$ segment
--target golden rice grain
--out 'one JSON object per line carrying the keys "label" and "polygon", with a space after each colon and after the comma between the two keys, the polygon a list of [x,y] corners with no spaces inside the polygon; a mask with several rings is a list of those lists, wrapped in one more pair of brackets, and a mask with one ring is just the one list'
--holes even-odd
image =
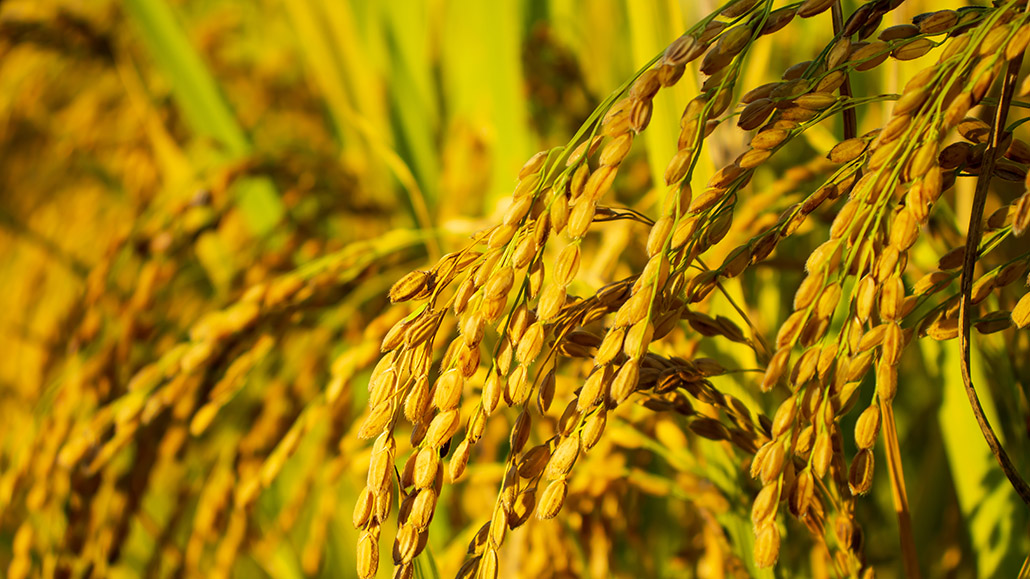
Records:
{"label": "golden rice grain", "polygon": [[595,357],[595,361],[598,365],[603,366],[612,362],[622,352],[626,331],[626,327],[616,327],[609,330],[605,335],[599,347]]}
{"label": "golden rice grain", "polygon": [[612,377],[612,370],[610,366],[603,366],[594,370],[588,377],[579,393],[576,403],[578,411],[584,411],[594,407],[601,402],[606,393]]}
{"label": "golden rice grain", "polygon": [[1006,60],[1011,61],[1024,54],[1030,41],[1030,24],[1025,24],[1018,28],[1006,46],[1004,54]]}
{"label": "golden rice grain", "polygon": [[769,117],[775,109],[774,102],[768,98],[758,98],[748,104],[742,111],[737,122],[738,127],[743,130],[752,130],[757,128],[763,124]]}
{"label": "golden rice grain", "polygon": [[693,36],[688,34],[684,34],[672,42],[666,49],[662,57],[663,62],[673,65],[683,64],[689,61],[690,56],[696,57],[694,50],[698,40]]}
{"label": "golden rice grain", "polygon": [[852,138],[841,142],[834,146],[828,155],[829,161],[841,164],[848,163],[858,158],[865,150],[867,146],[867,142],[863,139],[859,138]]}
{"label": "golden rice grain", "polygon": [[440,468],[440,461],[439,454],[435,448],[425,447],[418,451],[416,457],[414,465],[412,481],[416,488],[421,489],[429,488],[433,485]]}
{"label": "golden rice grain", "polygon": [[797,8],[797,15],[802,18],[810,18],[819,14],[830,8],[830,7],[834,2],[834,0],[806,0]]}
{"label": "golden rice grain", "polygon": [[595,202],[601,199],[610,189],[617,173],[617,166],[602,166],[591,174],[586,183],[582,194],[588,199]]}
{"label": "golden rice grain", "polygon": [[955,26],[958,22],[958,13],[952,10],[940,10],[920,19],[917,23],[920,34],[937,34],[946,31]]}
{"label": "golden rice grain", "polygon": [[651,100],[660,88],[661,84],[658,77],[658,70],[653,68],[645,71],[635,80],[630,89],[629,94],[630,98],[636,100]]}
{"label": "golden rice grain", "polygon": [[881,31],[877,38],[882,41],[887,42],[894,40],[909,38],[920,34],[919,28],[911,24],[901,24],[888,27]]}
{"label": "golden rice grain", "polygon": [[792,396],[786,399],[779,407],[774,416],[772,428],[772,435],[777,438],[781,437],[789,430],[793,427],[795,419],[797,415],[797,398]]}
{"label": "golden rice grain", "polygon": [[896,365],[900,359],[905,343],[904,333],[899,324],[895,322],[891,323],[880,324],[884,329],[882,344],[882,351],[883,359],[889,364]]}
{"label": "golden rice grain", "polygon": [[456,368],[451,368],[439,377],[434,387],[433,405],[437,408],[444,411],[451,410],[457,407],[460,401],[464,385],[464,378],[461,372]]}
{"label": "golden rice grain", "polygon": [[398,530],[395,542],[395,551],[394,564],[409,563],[414,559],[418,545],[418,531],[411,523],[401,524]]}
{"label": "golden rice grain", "polygon": [[708,182],[708,188],[713,189],[723,189],[728,187],[745,172],[742,168],[734,164],[730,164],[717,171]]}
{"label": "golden rice grain", "polygon": [[679,151],[674,155],[667,166],[665,174],[665,181],[667,185],[672,185],[678,183],[684,179],[691,165],[693,157],[693,150],[688,148],[681,147]]}
{"label": "golden rice grain", "polygon": [[599,442],[607,423],[607,410],[603,407],[598,409],[590,416],[585,420],[581,434],[582,443],[584,452],[589,451]]}
{"label": "golden rice grain", "polygon": [[574,464],[578,456],[580,449],[580,437],[577,435],[563,437],[553,452],[544,470],[544,476],[549,480],[553,481],[565,478]]}
{"label": "golden rice grain", "polygon": [[615,322],[616,327],[624,327],[631,326],[644,319],[651,307],[652,303],[652,297],[650,291],[638,291],[631,296],[630,299],[626,300],[616,313]]}
{"label": "golden rice grain", "polygon": [[507,525],[511,529],[515,529],[526,523],[536,508],[536,488],[531,488],[519,493],[508,515]]}
{"label": "golden rice grain", "polygon": [[887,321],[893,321],[898,320],[901,315],[902,303],[905,297],[904,285],[899,276],[893,276],[884,282],[880,289],[879,311],[882,318]]}
{"label": "golden rice grain", "polygon": [[355,529],[363,529],[368,522],[373,511],[375,500],[375,496],[366,485],[362,490],[355,504],[352,520]]}
{"label": "golden rice grain", "polygon": [[803,325],[807,320],[807,312],[803,311],[794,311],[781,325],[776,338],[776,347],[779,349],[793,345],[799,334]]}
{"label": "golden rice grain", "polygon": [[567,226],[568,235],[572,239],[577,239],[584,236],[592,223],[597,206],[596,202],[591,200],[583,195],[575,204],[569,217],[569,222]]}
{"label": "golden rice grain", "polygon": [[611,386],[611,398],[617,404],[623,403],[633,392],[636,388],[639,381],[640,375],[639,365],[638,361],[631,360],[622,365],[616,373]]}
{"label": "golden rice grain", "polygon": [[771,444],[767,442],[758,448],[754,455],[749,468],[749,475],[753,478],[758,478],[760,474],[764,460],[771,447]]}
{"label": "golden rice grain", "polygon": [[874,456],[871,450],[865,449],[860,451],[853,460],[849,472],[848,481],[849,487],[853,495],[860,495],[868,493],[872,487],[872,483],[874,467]]}
{"label": "golden rice grain", "polygon": [[815,111],[822,111],[837,103],[838,98],[830,92],[812,92],[800,96],[794,101],[796,105],[802,108]]}
{"label": "golden rice grain", "polygon": [[774,521],[778,506],[780,495],[779,484],[773,483],[763,486],[752,504],[751,519],[753,526],[756,530],[761,528],[766,524]]}
{"label": "golden rice grain", "polygon": [[789,506],[793,514],[801,519],[806,516],[814,499],[815,493],[815,482],[811,470],[806,469],[800,473],[797,477],[789,498]]}
{"label": "golden rice grain", "polygon": [[532,383],[528,377],[528,370],[527,366],[523,364],[519,364],[512,372],[509,376],[504,393],[506,402],[510,406],[522,406],[528,399],[532,392]]}
{"label": "golden rice grain", "polygon": [[538,503],[537,510],[538,517],[542,519],[550,519],[555,517],[561,509],[567,496],[568,486],[568,482],[564,479],[560,479],[549,483]]}
{"label": "golden rice grain", "polygon": [[736,0],[728,5],[728,6],[722,9],[721,15],[729,19],[734,19],[745,14],[753,9],[758,4],[760,0]]}
{"label": "golden rice grain", "polygon": [[519,172],[518,177],[521,180],[525,179],[531,175],[539,173],[543,166],[547,158],[549,151],[540,151],[531,156],[522,167]]}
{"label": "golden rice grain", "polygon": [[878,405],[874,404],[866,408],[859,417],[855,427],[855,442],[859,449],[871,449],[875,444],[879,432],[881,420],[880,410]]}
{"label": "golden rice grain", "polygon": [[532,421],[530,413],[524,410],[519,414],[513,427],[509,439],[509,445],[513,454],[517,454],[521,453],[531,433]]}
{"label": "golden rice grain", "polygon": [[[787,68],[782,75],[782,79],[786,81],[791,81],[801,79],[805,72],[812,67],[814,61],[810,60],[799,62]],[[780,103],[780,108],[792,108],[786,103]]]}
{"label": "golden rice grain", "polygon": [[460,442],[453,454],[448,467],[448,473],[452,482],[460,478],[464,472],[470,457],[471,449],[471,441],[467,439]]}
{"label": "golden rice grain", "polygon": [[767,485],[775,481],[782,473],[785,465],[786,458],[786,450],[784,444],[777,441],[773,441],[770,448],[763,461],[760,476],[763,485]]}
{"label": "golden rice grain", "polygon": [[541,414],[547,413],[553,401],[556,388],[556,368],[552,367],[545,375],[538,389],[537,398],[538,408]]}
{"label": "golden rice grain", "polygon": [[531,479],[536,477],[541,474],[549,459],[551,454],[550,447],[546,444],[542,444],[529,449],[523,456],[518,466],[518,472],[521,477]]}
{"label": "golden rice grain", "polygon": [[751,149],[744,153],[736,160],[736,164],[743,169],[753,169],[759,166],[772,156],[772,151],[757,149]]}
{"label": "golden rice grain", "polygon": [[759,132],[751,139],[750,144],[754,149],[774,149],[783,143],[790,135],[790,131],[783,129],[767,129]]}
{"label": "golden rice grain", "polygon": [[[774,523],[768,523],[757,531],[754,548],[755,564],[760,568],[765,568],[773,566],[778,561],[780,546],[780,538],[779,531]],[[815,0],[806,0],[807,3]]]}
{"label": "golden rice grain", "polygon": [[810,348],[804,352],[797,362],[791,374],[790,380],[793,385],[800,387],[804,385],[816,375],[820,351],[816,348]]}
{"label": "golden rice grain", "polygon": [[946,110],[942,120],[942,125],[946,127],[953,127],[962,119],[966,116],[971,108],[974,104],[972,95],[968,92],[959,94],[951,103]]}
{"label": "golden rice grain", "polygon": [[[899,264],[902,260],[904,256],[900,253],[896,247],[889,245],[882,249],[879,255],[876,259],[873,269],[873,275],[878,281],[882,282],[895,273]],[[867,245],[868,249],[872,252],[873,246]]]}
{"label": "golden rice grain", "polygon": [[854,63],[855,70],[860,71],[866,71],[876,67],[880,64],[888,57],[890,50],[888,45],[881,41],[875,41],[863,45],[857,44],[853,45],[853,49],[849,57],[849,61]]}
{"label": "golden rice grain", "polygon": [[926,330],[926,334],[933,339],[939,341],[944,341],[957,338],[959,333],[958,322],[957,317],[940,317],[933,320]]}
{"label": "golden rice grain", "polygon": [[652,116],[653,106],[651,100],[636,100],[630,114],[630,128],[636,133],[642,132],[648,125]]}
{"label": "golden rice grain", "polygon": [[832,440],[828,433],[823,430],[817,437],[812,450],[812,467],[815,473],[819,478],[823,478],[829,470],[834,454]]}
{"label": "golden rice grain", "polygon": [[359,430],[358,435],[360,438],[367,439],[378,435],[385,427],[389,423],[393,416],[393,405],[389,402],[385,402],[372,408]]}
{"label": "golden rice grain", "polygon": [[696,214],[707,210],[713,207],[726,197],[728,190],[721,188],[710,188],[705,190],[702,194],[693,199],[687,212]]}
{"label": "golden rice grain", "polygon": [[1016,237],[1022,237],[1030,226],[1030,193],[1024,193],[1013,203],[1011,212],[1012,234]]}
{"label": "golden rice grain", "polygon": [[740,97],[739,101],[743,104],[749,104],[762,99],[771,100],[769,98],[772,92],[780,83],[778,82],[773,82],[760,85],[750,90]]}
{"label": "golden rice grain", "polygon": [[481,404],[484,411],[487,415],[491,414],[498,405],[506,383],[499,373],[495,371],[491,371],[486,378],[481,395]]}
{"label": "golden rice grain", "polygon": [[728,27],[728,23],[717,20],[711,20],[706,25],[698,39],[698,44],[708,44],[723,32]]}
{"label": "golden rice grain", "polygon": [[544,328],[541,322],[537,321],[529,326],[519,341],[516,351],[516,358],[521,365],[529,365],[536,359],[543,345],[544,339]]}
{"label": "golden rice grain", "polygon": [[981,57],[988,57],[998,52],[1004,44],[1012,31],[1010,24],[996,26],[989,31],[979,47],[978,55]]}
{"label": "golden rice grain", "polygon": [[825,274],[818,271],[814,271],[803,280],[795,294],[793,305],[795,310],[805,310],[819,296],[825,284],[826,278]]}
{"label": "golden rice grain", "polygon": [[845,82],[848,78],[844,70],[833,70],[822,77],[815,85],[812,89],[818,92],[833,92],[839,89]]}
{"label": "golden rice grain", "polygon": [[938,262],[938,269],[943,270],[948,270],[955,269],[961,266],[965,257],[965,247],[961,246],[950,251],[940,258]]}
{"label": "golden rice grain", "polygon": [[931,50],[935,46],[932,40],[925,38],[919,38],[901,45],[895,48],[891,52],[891,56],[898,60],[904,61],[911,60],[921,57]]}
{"label": "golden rice grain", "polygon": [[654,325],[648,319],[642,319],[636,323],[628,330],[624,341],[623,350],[627,357],[636,357],[643,356],[652,340],[654,335]]}
{"label": "golden rice grain", "polygon": [[996,270],[983,275],[974,281],[970,295],[970,303],[977,304],[981,302],[989,296],[996,286],[998,271]]}
{"label": "golden rice grain", "polygon": [[358,576],[364,579],[372,579],[378,571],[379,553],[377,542],[371,533],[364,533],[358,540],[356,552],[357,568]]}
{"label": "golden rice grain", "polygon": [[778,382],[780,378],[786,370],[790,355],[790,347],[788,346],[779,349],[770,361],[762,380],[761,386],[762,392],[767,392],[773,388]]}
{"label": "golden rice grain", "polygon": [[1023,329],[1030,325],[1030,292],[1022,296],[1013,309],[1011,313],[1012,320],[1018,328]]}
{"label": "golden rice grain", "polygon": [[897,367],[881,359],[876,366],[876,391],[878,398],[886,403],[890,403],[896,396],[898,387],[897,380]]}
{"label": "golden rice grain", "polygon": [[689,422],[689,428],[693,433],[706,439],[715,441],[726,440],[729,438],[729,433],[726,427],[720,421],[707,417],[699,417]]}
{"label": "golden rice grain", "polygon": [[541,294],[537,310],[538,317],[544,322],[549,322],[558,316],[565,304],[567,297],[567,292],[565,286],[558,284],[553,284],[546,287]]}
{"label": "golden rice grain", "polygon": [[439,447],[448,441],[458,429],[460,422],[460,416],[458,410],[449,410],[441,413],[434,417],[429,425],[426,435],[426,442],[433,447]]}
{"label": "golden rice grain", "polygon": [[650,231],[646,244],[647,255],[651,257],[657,254],[661,251],[668,240],[673,229],[674,221],[672,217],[667,215],[657,221]]}
{"label": "golden rice grain", "polygon": [[796,14],[796,10],[789,6],[771,11],[766,18],[765,22],[760,31],[760,35],[765,35],[772,34],[780,30],[786,26],[792,21]]}
{"label": "golden rice grain", "polygon": [[[498,555],[496,550],[488,547],[484,553],[478,567],[477,579],[497,579],[498,575]],[[505,528],[503,526],[499,528]]]}

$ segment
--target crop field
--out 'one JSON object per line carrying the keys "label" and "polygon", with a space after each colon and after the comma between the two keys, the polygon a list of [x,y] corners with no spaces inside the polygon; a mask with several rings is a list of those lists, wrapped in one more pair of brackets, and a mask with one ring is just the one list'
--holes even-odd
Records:
{"label": "crop field", "polygon": [[1030,66],[1023,66],[1030,35],[1028,0],[730,0],[2,0],[0,21],[0,575],[9,578],[673,578],[1030,577],[1030,128]]}

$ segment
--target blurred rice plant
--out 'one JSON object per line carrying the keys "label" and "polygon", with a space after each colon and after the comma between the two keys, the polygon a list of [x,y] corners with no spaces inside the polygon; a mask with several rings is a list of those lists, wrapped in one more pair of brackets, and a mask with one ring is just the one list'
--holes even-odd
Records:
{"label": "blurred rice plant", "polygon": [[[372,448],[357,436],[384,335],[401,320],[420,314],[414,306],[390,306],[386,293],[396,279],[466,245],[470,237],[501,220],[525,158],[569,142],[596,108],[685,31],[720,7],[715,2],[607,0],[431,1],[232,0],[7,0],[0,5],[0,248],[0,425],[0,565],[7,577],[354,576],[359,535],[349,517],[362,495]],[[755,565],[749,508],[759,488],[740,467],[751,458],[729,444],[696,437],[686,416],[633,405],[610,415],[605,438],[578,463],[559,519],[530,521],[508,535],[501,557],[501,577],[836,576],[824,542],[807,538],[803,525],[788,524],[776,572]],[[1028,514],[983,444],[962,390],[954,342],[921,343],[900,369],[901,394],[894,404],[920,566],[929,577],[1014,576],[1028,552]],[[509,449],[509,426],[495,419],[487,428],[463,479],[440,494],[428,546],[414,566],[419,577],[454,576],[466,558],[466,547],[492,513]],[[703,257],[713,266],[804,195],[842,131],[838,115],[811,129],[756,173],[732,231]],[[1027,334],[1025,329],[976,341],[974,375],[990,419],[1023,473],[1027,473]],[[772,265],[723,282],[704,315],[738,319],[738,304],[754,317],[756,335],[774,336],[783,319],[827,217],[782,245]],[[621,169],[614,195],[619,207],[655,217],[661,209],[666,165],[675,152],[681,113],[705,81],[692,68],[677,86],[656,98],[650,127]],[[744,90],[779,79],[781,70],[814,56],[834,37],[828,14],[790,23],[790,37],[758,38],[740,72]],[[639,271],[647,229],[626,219],[608,224],[585,247],[576,290],[585,294]],[[887,577],[904,574],[890,483],[880,472],[870,498],[857,501],[866,561]],[[662,355],[716,359],[727,368],[760,369],[769,361],[742,343],[679,337],[655,346]],[[940,208],[939,235],[910,257],[924,271],[965,232],[973,186],[960,182],[954,205]],[[717,387],[755,417],[772,416],[787,392],[760,393],[754,372],[719,376]],[[858,95],[896,93],[925,63],[891,61],[851,80]],[[693,175],[705,183],[748,143],[740,131],[718,127]],[[884,26],[903,24],[922,12],[962,4],[909,0],[885,16]],[[874,101],[860,115],[859,135],[884,125],[892,106]],[[558,391],[568,396],[582,384],[574,371],[560,377]],[[393,530],[385,527],[378,559],[392,561]],[[1005,190],[989,199],[988,215],[1013,195]],[[842,2],[847,15],[863,3]]]}

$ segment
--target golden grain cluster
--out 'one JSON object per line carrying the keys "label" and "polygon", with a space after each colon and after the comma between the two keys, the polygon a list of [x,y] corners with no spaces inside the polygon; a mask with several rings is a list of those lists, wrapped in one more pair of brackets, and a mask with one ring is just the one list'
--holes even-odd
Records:
{"label": "golden grain cluster", "polygon": [[[959,293],[925,307],[931,296],[960,274],[961,258],[941,264],[940,281],[917,292],[906,289],[909,256],[941,195],[953,186],[960,172],[1024,181],[1027,143],[1009,136],[990,144],[996,128],[967,115],[987,94],[1007,62],[1020,61],[1030,39],[1030,22],[1016,2],[995,10],[937,11],[877,32],[881,17],[901,2],[870,2],[854,13],[819,56],[786,69],[782,79],[743,93],[738,111],[732,108],[741,63],[752,43],[787,26],[794,17],[814,18],[834,3],[810,1],[773,11],[767,2],[739,0],[677,39],[625,89],[604,105],[582,136],[567,146],[538,153],[525,164],[503,221],[428,271],[415,271],[394,284],[389,295],[394,302],[425,301],[416,314],[393,327],[383,344],[385,355],[372,378],[370,411],[361,434],[376,437],[366,493],[373,496],[380,517],[359,517],[359,576],[374,577],[378,564],[375,548],[393,490],[394,433],[401,414],[411,423],[412,452],[399,474],[399,530],[393,552],[398,577],[413,576],[412,560],[422,551],[440,485],[459,479],[500,400],[516,411],[504,475],[493,512],[471,544],[459,577],[498,577],[498,552],[508,532],[524,524],[533,510],[543,520],[559,514],[578,458],[601,440],[609,414],[631,398],[641,403],[660,398],[690,417],[694,435],[730,442],[749,455],[750,473],[762,486],[753,503],[754,558],[759,568],[776,564],[782,543],[777,518],[781,503],[829,548],[838,574],[867,573],[854,502],[873,488],[875,446],[882,426],[902,529],[902,548],[910,551],[908,508],[892,408],[898,389],[898,369],[906,346],[923,335],[941,341],[958,336]],[[730,253],[719,268],[708,269],[699,258],[731,232],[735,209],[754,171],[808,127],[869,101],[836,93],[853,73],[872,69],[889,59],[912,60],[943,44],[939,58],[905,83],[884,127],[863,135],[850,135],[827,154],[835,169],[816,191]],[[705,299],[720,283],[769,258],[781,240],[795,234],[810,215],[841,198],[826,239],[807,256],[803,280],[771,347],[725,318],[705,315]],[[604,205],[635,137],[648,128],[654,96],[683,77],[687,65],[700,58],[701,92],[683,111],[678,149],[665,171],[665,198],[655,218]],[[791,392],[768,421],[736,407],[708,379],[725,371],[717,362],[657,355],[648,346],[681,329],[681,319],[700,335],[747,343],[766,368],[759,385],[766,392],[785,384]],[[582,259],[584,241],[595,224],[616,218],[635,219],[648,227],[645,265],[630,279],[614,282],[585,297],[569,295]],[[693,179],[694,160],[715,127],[734,118],[739,129],[752,132],[749,147],[702,185]],[[978,304],[999,288],[1026,277],[1026,251],[977,278],[969,303]],[[1026,192],[987,223],[992,242],[1023,234],[1028,216]],[[845,456],[841,420],[862,399],[860,387],[868,372],[874,375],[875,393],[854,424],[855,455]],[[563,411],[550,415],[559,370],[578,367],[581,378]],[[989,333],[1027,324],[1019,304],[1013,312],[990,313],[976,323],[978,332]],[[534,422],[542,422],[539,445],[526,447]],[[432,365],[435,339],[446,344],[439,368]],[[458,439],[445,476],[440,457]],[[944,141],[956,127],[965,140],[946,146]],[[696,413],[687,395],[712,410]],[[547,243],[560,247],[550,263]],[[730,426],[716,419],[723,409]]]}

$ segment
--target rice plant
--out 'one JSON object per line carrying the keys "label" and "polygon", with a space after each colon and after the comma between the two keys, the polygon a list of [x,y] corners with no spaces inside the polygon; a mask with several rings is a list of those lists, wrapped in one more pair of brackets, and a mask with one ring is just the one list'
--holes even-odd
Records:
{"label": "rice plant", "polygon": [[0,565],[9,577],[524,577],[978,577],[1030,575],[1028,460],[1030,357],[1030,207],[1023,57],[1030,40],[1026,0],[948,6],[915,0],[738,0],[722,3],[600,1],[380,3],[312,1],[11,1],[0,7],[2,179],[3,366],[0,370]]}

